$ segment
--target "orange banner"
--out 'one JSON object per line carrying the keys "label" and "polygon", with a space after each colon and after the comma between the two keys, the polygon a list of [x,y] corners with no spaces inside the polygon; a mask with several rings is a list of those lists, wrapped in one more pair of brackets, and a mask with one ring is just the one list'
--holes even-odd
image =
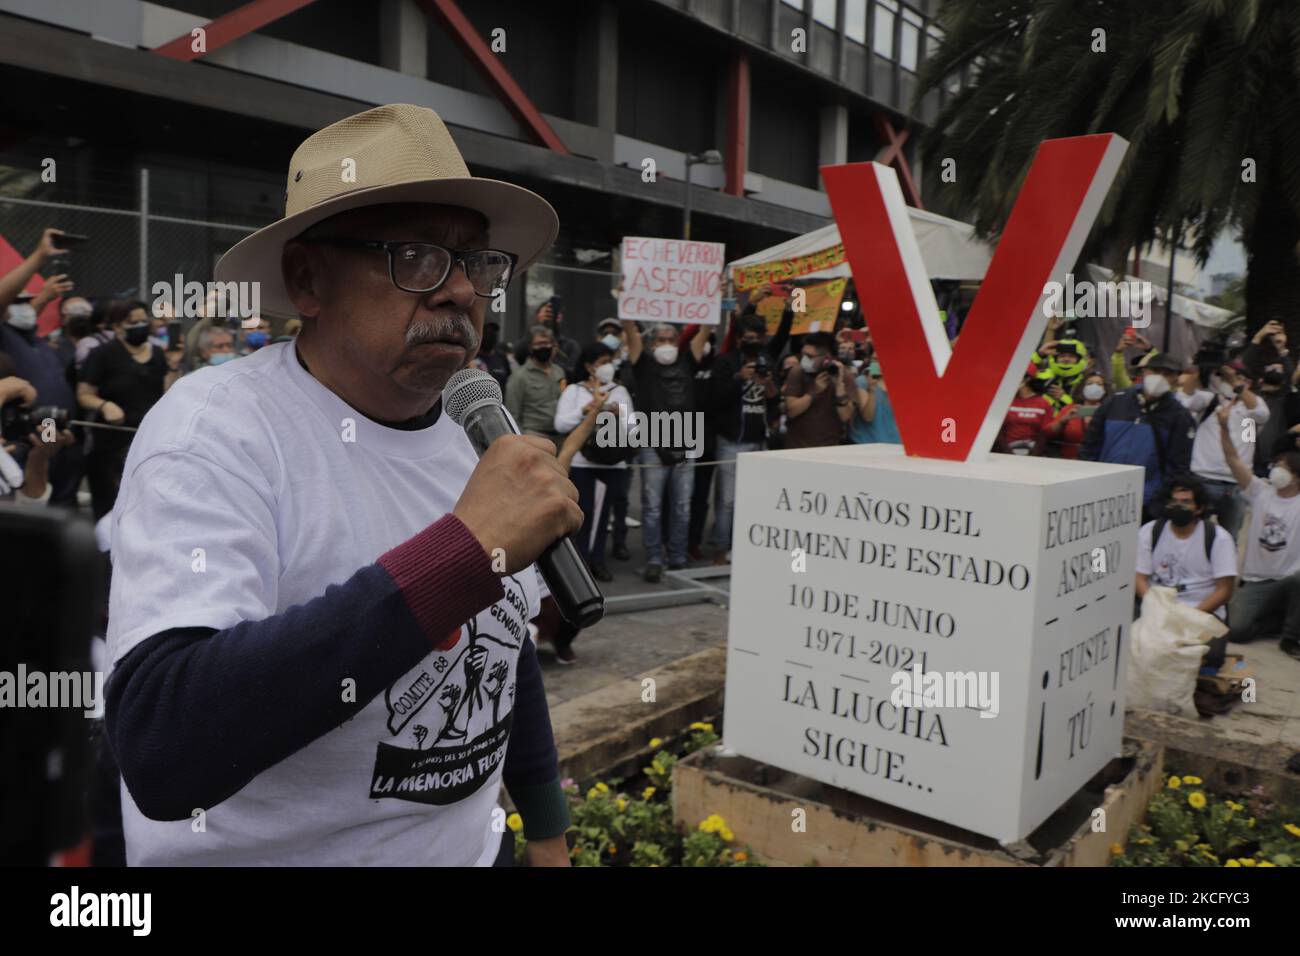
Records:
{"label": "orange banner", "polygon": [[[833,331],[848,279],[839,278],[795,289],[790,294],[795,300],[796,311],[790,334],[797,335],[820,331]],[[754,311],[765,319],[769,336],[775,334],[789,299],[781,295],[769,295],[757,304]],[[802,293],[802,309],[798,308],[800,295]]]}
{"label": "orange banner", "polygon": [[842,243],[832,247],[799,257],[735,267],[731,273],[736,291],[745,291],[766,283],[786,280],[813,273],[842,264],[846,260]]}

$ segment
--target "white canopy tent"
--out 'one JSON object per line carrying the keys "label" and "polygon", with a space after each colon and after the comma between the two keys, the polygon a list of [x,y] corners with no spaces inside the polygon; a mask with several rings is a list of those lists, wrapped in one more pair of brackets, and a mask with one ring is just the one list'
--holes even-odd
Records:
{"label": "white canopy tent", "polygon": [[[985,273],[992,255],[992,247],[974,237],[971,225],[932,213],[909,207],[908,212],[928,274],[932,279],[979,280]],[[838,225],[832,224],[729,263],[727,269],[729,274],[734,268],[810,255],[840,245]],[[801,277],[811,279],[844,277],[852,274],[845,262]]]}

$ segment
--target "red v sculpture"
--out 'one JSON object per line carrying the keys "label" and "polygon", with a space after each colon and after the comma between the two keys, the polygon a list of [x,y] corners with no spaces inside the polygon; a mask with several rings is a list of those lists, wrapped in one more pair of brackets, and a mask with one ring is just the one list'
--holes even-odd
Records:
{"label": "red v sculpture", "polygon": [[980,458],[990,449],[1047,320],[1042,310],[1047,282],[1062,282],[1075,262],[1127,148],[1127,142],[1113,133],[1044,141],[1039,147],[954,350],[947,340],[894,170],[873,162],[822,167],[822,173],[860,301],[886,380],[903,447],[908,455],[957,460]]}

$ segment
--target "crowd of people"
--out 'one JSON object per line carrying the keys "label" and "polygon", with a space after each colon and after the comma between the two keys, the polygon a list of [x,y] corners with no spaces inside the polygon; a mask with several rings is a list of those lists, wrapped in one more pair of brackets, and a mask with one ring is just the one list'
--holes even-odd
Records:
{"label": "crowd of people", "polygon": [[[646,582],[696,561],[729,564],[738,454],[766,449],[899,442],[889,392],[865,325],[856,310],[845,310],[835,330],[792,335],[795,315],[788,305],[773,328],[758,307],[774,290],[762,286],[717,326],[650,325],[605,318],[585,345],[568,334],[558,297],[537,308],[531,325],[513,346],[502,340],[498,323],[486,322],[475,364],[501,382],[507,408],[524,432],[567,447],[566,461],[585,519],[576,543],[598,581],[612,581],[608,560],[628,561],[629,501],[637,474]],[[994,451],[1136,465],[1144,469],[1138,597],[1151,585],[1174,586],[1181,600],[1229,620],[1234,641],[1279,632],[1287,652],[1300,657],[1300,375],[1281,325],[1269,322],[1249,342],[1210,344],[1189,361],[1158,350],[1133,328],[1125,331],[1105,363],[1086,346],[1069,319],[1055,318],[1026,369],[996,441]],[[25,291],[36,274],[60,257],[57,229],[47,229],[33,253],[0,280],[0,405],[52,406],[101,428],[74,425],[5,445],[9,466],[0,477],[0,490],[25,503],[75,507],[84,481],[96,520],[111,512],[135,426],[177,378],[293,337],[299,323],[290,320],[275,339],[270,322],[222,318],[213,304],[187,329],[137,300],[82,295],[65,273],[48,277],[37,294]],[[633,447],[599,442],[593,420],[604,409],[626,422],[635,411],[699,415],[704,423],[702,454],[691,455],[688,446]],[[44,336],[37,334],[37,315],[56,301],[60,324]],[[571,632],[554,640],[560,661],[574,661]],[[1237,547],[1248,505],[1251,517],[1242,548]]]}
{"label": "crowd of people", "polygon": [[[76,507],[84,479],[96,521],[112,511],[133,433],[150,409],[180,376],[250,354],[273,341],[270,321],[261,317],[257,324],[221,317],[214,298],[206,300],[204,312],[182,338],[180,325],[166,309],[154,310],[143,301],[106,295],[87,296],[76,290],[68,273],[55,274],[45,279],[38,293],[27,291],[35,277],[66,253],[58,245],[60,230],[47,228],[37,246],[23,262],[0,279],[0,310],[6,318],[0,326],[0,407],[14,401],[28,408],[53,408],[65,411],[68,419],[90,424],[61,428],[57,435],[43,436],[36,432],[4,445],[3,452],[16,479],[2,490],[19,503]],[[42,336],[37,330],[40,312],[57,300],[59,324]],[[291,338],[301,323],[292,319],[284,325],[282,338]]]}
{"label": "crowd of people", "polygon": [[1152,585],[1174,588],[1178,601],[1225,620],[1230,632],[1212,644],[1205,666],[1220,666],[1226,643],[1276,636],[1285,652],[1300,659],[1300,389],[1300,376],[1281,323],[1267,322],[1248,341],[1240,335],[1208,341],[1189,361],[1157,349],[1133,328],[1123,332],[1104,368],[1064,319],[1054,319],[1023,376],[994,448],[1010,454],[1055,456],[1138,466],[1144,469],[1136,590],[1141,599]]}

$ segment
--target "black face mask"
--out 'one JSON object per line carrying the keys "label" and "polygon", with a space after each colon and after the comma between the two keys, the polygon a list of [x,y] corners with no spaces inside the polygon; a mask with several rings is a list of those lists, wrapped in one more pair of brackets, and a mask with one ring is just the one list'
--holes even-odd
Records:
{"label": "black face mask", "polygon": [[1196,516],[1193,510],[1185,507],[1170,504],[1164,509],[1164,516],[1169,522],[1177,527],[1184,527],[1192,523],[1196,520]]}
{"label": "black face mask", "polygon": [[1027,383],[1031,390],[1036,394],[1041,394],[1045,392],[1048,384],[1045,380],[1036,378],[1034,379],[1030,379]]}
{"label": "black face mask", "polygon": [[150,327],[146,322],[142,324],[124,327],[124,339],[127,344],[133,346],[137,346],[146,342],[149,336]]}
{"label": "black face mask", "polygon": [[761,341],[757,341],[741,340],[741,349],[745,354],[750,355],[754,354],[760,351],[762,345]]}
{"label": "black face mask", "polygon": [[548,364],[553,352],[553,347],[532,348],[531,355],[535,360],[542,364]]}

